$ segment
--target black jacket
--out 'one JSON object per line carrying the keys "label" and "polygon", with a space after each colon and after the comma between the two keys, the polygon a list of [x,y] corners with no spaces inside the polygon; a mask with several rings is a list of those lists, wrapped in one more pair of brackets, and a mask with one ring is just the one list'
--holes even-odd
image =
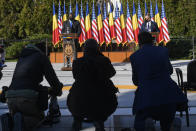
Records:
{"label": "black jacket", "polygon": [[134,84],[138,86],[136,95],[135,99],[136,109],[137,111],[152,107],[158,106],[166,104],[171,104],[184,102],[188,101],[180,89],[174,81],[172,80],[170,75],[173,73],[173,68],[169,60],[169,57],[167,48],[145,44],[143,47],[130,56],[130,59],[132,67],[132,79]]}
{"label": "black jacket", "polygon": [[39,85],[43,80],[44,75],[47,81],[48,81],[54,92],[58,93],[62,88],[63,85],[62,85],[58,79],[50,62],[46,55],[44,54],[40,51],[35,48],[27,48],[23,49],[19,58],[15,69],[10,87],[10,89],[18,90],[23,89],[28,89],[37,90],[37,89]]}
{"label": "black jacket", "polygon": [[[151,32],[160,32],[160,31],[156,22],[151,21]],[[147,31],[146,26],[147,22],[146,21],[142,24],[140,32],[144,32],[144,31],[148,32],[148,29]]]}
{"label": "black jacket", "polygon": [[67,28],[71,28],[71,32],[69,33],[77,33],[78,38],[79,37],[81,33],[81,27],[79,21],[75,20],[72,20],[72,27],[70,27],[70,23],[68,19],[67,21],[63,22],[63,24],[62,33],[66,33]]}
{"label": "black jacket", "polygon": [[114,86],[110,78],[115,75],[116,72],[108,58],[102,55],[96,55],[98,56],[88,57],[83,57],[78,59],[73,62],[73,70],[72,70],[75,81],[72,87],[68,96],[68,102],[67,100],[68,107],[71,112],[73,116],[85,117],[90,119],[93,120],[106,120],[108,116],[112,114],[115,110],[117,106],[116,91]]}

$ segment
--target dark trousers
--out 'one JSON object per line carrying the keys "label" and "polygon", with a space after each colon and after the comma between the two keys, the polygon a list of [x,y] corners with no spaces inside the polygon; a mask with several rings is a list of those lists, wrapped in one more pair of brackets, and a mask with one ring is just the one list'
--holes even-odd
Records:
{"label": "dark trousers", "polygon": [[176,109],[176,105],[174,104],[168,104],[166,105],[162,105],[160,106],[147,108],[137,112],[136,115],[134,125],[134,129],[135,127],[136,131],[145,131],[145,121],[147,118],[151,118],[155,120],[159,120],[160,122],[161,127],[162,131],[170,131],[171,125],[175,116]]}
{"label": "dark trousers", "polygon": [[17,112],[19,112],[23,114],[24,120],[25,131],[27,131],[35,127],[40,121],[44,119],[44,112],[39,109],[37,102],[37,100],[28,98],[20,97],[16,97],[12,98],[8,98],[7,101],[9,110],[12,116]]}

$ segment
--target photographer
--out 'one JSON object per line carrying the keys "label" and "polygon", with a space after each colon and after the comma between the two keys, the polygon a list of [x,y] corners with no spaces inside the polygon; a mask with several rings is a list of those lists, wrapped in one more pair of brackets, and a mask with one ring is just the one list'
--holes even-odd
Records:
{"label": "photographer", "polygon": [[172,79],[171,76],[173,72],[173,68],[170,62],[167,48],[158,46],[154,46],[152,40],[152,35],[148,32],[141,32],[138,36],[140,49],[138,50],[130,56],[130,60],[132,67],[132,80],[135,85],[138,86],[135,95],[133,107],[133,110],[136,115],[135,119],[134,124],[136,131],[154,130],[152,119],[158,120],[160,121],[161,129],[163,131],[169,131],[171,127],[176,131],[180,125],[176,126],[177,127],[172,126],[172,123],[176,123],[181,120],[175,117],[175,115],[177,108],[178,103],[185,103],[189,102],[178,86]]}
{"label": "photographer", "polygon": [[[36,126],[40,121],[44,119],[44,110],[46,110],[48,105],[48,92],[52,97],[52,98],[56,103],[58,107],[56,95],[57,96],[61,96],[63,84],[59,81],[51,64],[48,58],[44,53],[45,49],[44,43],[37,43],[39,44],[31,45],[31,44],[26,46],[22,51],[17,63],[13,76],[11,84],[8,91],[6,93],[7,102],[9,110],[13,119],[14,125],[14,129],[17,128],[23,128],[22,121],[24,121],[24,130],[26,131]],[[40,85],[40,84],[43,80],[44,76],[50,85],[52,87],[48,90],[49,89]],[[60,114],[59,108],[57,107],[56,111],[53,112]]]}

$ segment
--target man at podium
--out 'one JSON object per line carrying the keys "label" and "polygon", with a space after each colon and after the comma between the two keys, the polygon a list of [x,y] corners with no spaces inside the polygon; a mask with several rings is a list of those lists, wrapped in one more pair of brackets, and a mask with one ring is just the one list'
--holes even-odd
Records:
{"label": "man at podium", "polygon": [[[62,33],[68,33],[66,34],[72,33],[76,33],[78,37],[80,36],[81,32],[80,22],[74,19],[74,17],[72,13],[69,13],[69,19],[64,22],[63,21]],[[78,39],[76,39],[74,40],[75,44],[76,50],[74,54],[74,59],[78,58],[77,57],[77,53],[79,46],[79,44]]]}
{"label": "man at podium", "polygon": [[160,31],[156,22],[152,21],[151,22],[151,18],[149,14],[148,13],[145,17],[144,23],[142,24],[140,32],[145,32],[143,31],[147,32],[151,32],[149,33],[154,32],[160,32]]}

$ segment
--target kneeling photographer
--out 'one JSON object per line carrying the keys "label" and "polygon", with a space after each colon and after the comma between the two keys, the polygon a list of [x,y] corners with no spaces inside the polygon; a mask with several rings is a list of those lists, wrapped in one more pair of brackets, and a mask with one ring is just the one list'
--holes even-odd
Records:
{"label": "kneeling photographer", "polygon": [[[47,57],[44,53],[45,49],[44,43],[39,43],[34,45],[27,45],[22,51],[17,63],[13,76],[11,84],[8,90],[5,94],[8,106],[13,122],[13,130],[16,131],[23,130],[27,131],[33,128],[44,119],[45,115],[44,116],[44,112],[48,107],[48,92],[51,97],[51,101],[50,108],[55,107],[49,111],[49,115],[60,116],[60,112],[56,96],[62,96],[62,90],[63,84],[59,81],[51,64]],[[50,84],[51,88],[48,88],[39,84],[43,81],[43,77],[45,77],[49,84]]]}

